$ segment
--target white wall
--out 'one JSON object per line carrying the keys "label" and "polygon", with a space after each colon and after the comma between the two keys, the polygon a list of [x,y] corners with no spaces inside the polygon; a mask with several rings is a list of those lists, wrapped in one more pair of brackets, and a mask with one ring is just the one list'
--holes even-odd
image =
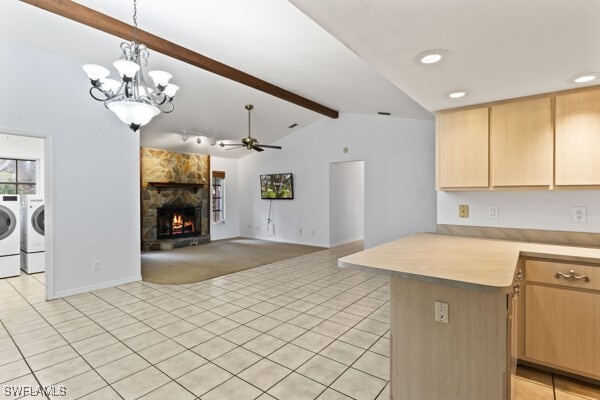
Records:
{"label": "white wall", "polygon": [[[211,156],[210,161],[211,167],[211,171],[225,171],[225,224],[211,224],[211,240],[217,240],[236,237],[240,236],[239,207],[239,202],[242,201],[239,194],[239,163],[237,159],[229,159]],[[212,210],[212,200],[211,203],[211,212]],[[211,215],[211,222],[212,220],[212,212]]]}
{"label": "white wall", "polygon": [[329,227],[330,231],[330,246],[335,246],[354,241],[359,240],[364,238],[364,161],[353,161],[351,162],[341,162],[331,163],[329,171],[330,221]]}
{"label": "white wall", "polygon": [[[9,95],[0,96],[0,132],[20,131],[24,133],[43,136],[48,135],[47,143],[46,182],[47,253],[54,267],[53,282],[49,282],[56,297],[140,279],[139,146],[139,133],[134,134],[100,103],[91,99],[88,93],[89,82],[81,68],[81,63],[30,48],[0,40],[0,76],[3,76],[3,91]],[[101,271],[92,271],[93,260],[101,261]]]}
{"label": "white wall", "polygon": [[44,139],[32,137],[20,136],[6,134],[0,131],[0,158],[11,158],[37,160],[36,181],[36,194],[43,194],[44,192],[45,161],[44,154]]}
{"label": "white wall", "polygon": [[[600,232],[600,191],[558,190],[554,191],[534,191],[454,192],[438,192],[438,224],[447,224],[497,227],[586,232]],[[587,223],[571,223],[571,206],[585,206],[587,210]],[[458,204],[468,204],[470,218],[458,218]],[[499,219],[489,219],[487,215],[489,205],[499,205]]]}
{"label": "white wall", "polygon": [[[283,146],[283,150],[268,150],[246,156],[240,160],[240,193],[244,195],[240,202],[240,235],[283,241],[324,246],[329,246],[329,163],[336,162],[363,160],[365,164],[365,247],[371,247],[414,232],[435,231],[436,213],[436,198],[434,188],[434,123],[429,121],[351,114],[342,114],[339,119],[323,119],[286,137],[277,143]],[[294,188],[294,200],[274,200],[272,217],[275,232],[267,232],[269,201],[260,199],[259,174],[280,173],[293,172]],[[348,153],[343,152],[344,147],[348,147]]]}

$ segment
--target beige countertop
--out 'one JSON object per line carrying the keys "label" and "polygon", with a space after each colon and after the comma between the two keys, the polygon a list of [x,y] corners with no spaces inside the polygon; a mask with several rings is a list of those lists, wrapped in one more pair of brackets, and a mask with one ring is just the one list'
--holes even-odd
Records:
{"label": "beige countertop", "polygon": [[341,258],[337,261],[340,267],[366,270],[398,277],[485,291],[511,289],[513,282],[515,270],[520,257],[545,259],[572,262],[600,263],[600,249],[596,248],[555,245],[442,235],[424,233],[405,237],[388,243]]}

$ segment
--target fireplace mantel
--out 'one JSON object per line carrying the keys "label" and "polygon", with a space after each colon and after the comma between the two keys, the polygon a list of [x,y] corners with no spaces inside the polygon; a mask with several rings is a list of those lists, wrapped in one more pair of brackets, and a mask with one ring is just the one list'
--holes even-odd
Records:
{"label": "fireplace mantel", "polygon": [[160,193],[162,189],[167,188],[187,188],[194,189],[194,193],[197,193],[198,188],[204,187],[206,185],[203,183],[187,183],[167,182],[148,182],[148,186],[157,188],[158,192]]}

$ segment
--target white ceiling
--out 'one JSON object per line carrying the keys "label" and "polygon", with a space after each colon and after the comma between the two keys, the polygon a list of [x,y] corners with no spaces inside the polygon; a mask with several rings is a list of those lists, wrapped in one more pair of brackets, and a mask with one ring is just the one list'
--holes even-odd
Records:
{"label": "white ceiling", "polygon": [[[600,70],[600,1],[594,0],[359,0],[289,0],[356,53],[407,94],[430,111],[567,89],[576,87],[567,80],[578,74]],[[452,53],[446,62],[436,65],[417,65],[413,60],[417,54],[430,49],[446,49]],[[471,89],[471,94],[461,99],[451,100],[443,95],[455,89]]]}
{"label": "white ceiling", "polygon": [[[571,88],[570,78],[581,73],[600,70],[600,0],[549,1],[545,0],[331,0],[318,2],[309,0],[263,0],[256,2],[241,0],[200,1],[172,0],[138,0],[138,21],[141,28],[342,112],[371,114],[387,110],[395,116],[428,119],[433,117],[418,104],[430,111]],[[253,133],[262,143],[269,144],[324,117],[315,113],[152,51],[149,69],[162,69],[174,73],[173,81],[182,87],[175,100],[176,112],[158,117],[142,130],[141,145],[183,152],[208,152],[238,159],[250,152],[243,149],[229,151],[196,144],[195,140],[181,141],[181,129],[213,137],[238,140],[246,135],[246,113],[242,106],[253,103]],[[119,56],[119,39],[17,1],[0,1],[0,39],[9,40],[71,58],[83,63],[96,63],[108,66]],[[83,4],[131,24],[132,2],[121,0],[78,0]],[[449,50],[452,55],[442,64],[425,66],[414,63],[415,56],[422,51],[437,48]],[[443,97],[445,93],[458,88],[472,91],[463,99],[453,100]],[[82,91],[88,85],[82,71]],[[293,123],[299,123],[295,129],[286,128]]]}
{"label": "white ceiling", "polygon": [[[138,23],[140,28],[248,73],[341,112],[374,114],[378,111],[391,112],[393,116],[423,119],[433,119],[430,114],[383,77],[346,47],[288,2],[279,0],[263,0],[256,2],[241,0],[198,1],[174,0],[138,0]],[[243,105],[250,103],[254,104],[252,133],[262,144],[269,144],[320,119],[326,117],[184,63],[151,51],[148,70],[159,69],[171,72],[174,77],[172,81],[181,87],[175,99],[175,112],[159,116],[141,130],[142,146],[161,148],[182,152],[210,152],[215,155],[238,158],[250,153],[244,149],[225,151],[217,147],[196,144],[195,138],[182,143],[180,129],[222,139],[240,139],[247,135],[247,115]],[[15,0],[0,2],[0,39],[13,41],[85,63],[93,63],[112,68],[112,62],[120,56],[119,39]],[[131,24],[133,2],[120,0],[78,0],[82,4]],[[83,71],[80,76],[67,79],[82,79],[82,90],[87,90],[88,81]],[[102,106],[98,103],[98,112],[107,112]],[[295,129],[287,128],[293,123],[299,123]]]}

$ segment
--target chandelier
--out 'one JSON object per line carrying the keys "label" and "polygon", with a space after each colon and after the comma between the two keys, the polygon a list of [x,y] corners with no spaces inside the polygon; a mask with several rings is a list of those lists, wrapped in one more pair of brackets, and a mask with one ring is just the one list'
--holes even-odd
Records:
{"label": "chandelier", "polygon": [[119,73],[120,81],[109,78],[110,72],[107,68],[92,64],[85,64],[83,68],[91,82],[90,94],[95,100],[104,102],[105,107],[114,112],[122,122],[126,124],[135,132],[142,126],[147,124],[150,120],[161,112],[168,113],[174,111],[173,99],[179,87],[168,82],[173,77],[170,73],[162,71],[151,71],[147,74],[152,78],[154,85],[150,88],[146,81],[142,66],[147,66],[149,51],[145,45],[137,43],[137,0],[134,0],[133,24],[133,41],[120,43],[122,54],[119,60],[112,63]]}

